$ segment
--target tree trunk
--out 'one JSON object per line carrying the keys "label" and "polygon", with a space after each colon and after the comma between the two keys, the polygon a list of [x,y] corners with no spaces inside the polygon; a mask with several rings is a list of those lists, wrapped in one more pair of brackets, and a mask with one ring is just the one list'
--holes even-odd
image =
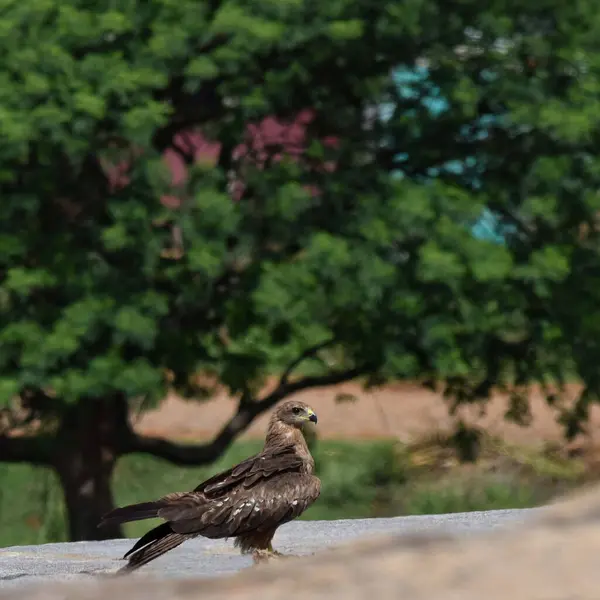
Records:
{"label": "tree trunk", "polygon": [[98,528],[101,517],[114,508],[111,480],[126,426],[126,401],[120,398],[82,400],[67,410],[62,421],[58,438],[59,447],[53,462],[62,485],[68,518],[69,540],[74,541],[114,539],[123,537],[123,532],[117,524]]}

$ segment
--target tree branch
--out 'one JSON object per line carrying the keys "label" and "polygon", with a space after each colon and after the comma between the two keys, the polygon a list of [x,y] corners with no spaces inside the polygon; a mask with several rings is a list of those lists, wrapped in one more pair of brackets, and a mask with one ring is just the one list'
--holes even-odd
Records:
{"label": "tree branch", "polygon": [[325,375],[305,377],[293,382],[280,382],[276,389],[260,400],[253,402],[241,402],[236,413],[225,425],[213,440],[205,444],[197,445],[178,444],[162,438],[144,436],[131,432],[129,442],[124,453],[147,453],[180,466],[200,465],[212,462],[222,455],[234,439],[246,430],[255,418],[288,396],[303,390],[333,385],[349,381],[367,373],[372,369],[366,365],[345,370],[334,371]]}
{"label": "tree branch", "polygon": [[38,466],[51,466],[51,447],[53,440],[49,437],[44,435],[30,436],[12,436],[0,435],[0,462],[13,463],[26,463]]}
{"label": "tree branch", "polygon": [[41,418],[50,415],[62,415],[68,406],[62,399],[48,395],[45,391],[37,388],[26,387],[21,391],[20,398],[23,409],[28,410],[31,414],[30,419]]}
{"label": "tree branch", "polygon": [[292,362],[290,364],[284,372],[280,379],[280,384],[287,384],[290,376],[297,367],[305,360],[313,357],[321,350],[331,345],[336,341],[332,338],[327,340],[307,349],[296,359]]}

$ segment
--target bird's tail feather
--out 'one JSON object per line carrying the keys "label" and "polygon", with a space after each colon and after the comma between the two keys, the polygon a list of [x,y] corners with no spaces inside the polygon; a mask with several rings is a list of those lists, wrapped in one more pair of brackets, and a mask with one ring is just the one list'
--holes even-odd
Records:
{"label": "bird's tail feather", "polygon": [[155,501],[129,505],[115,509],[103,516],[101,521],[98,526],[100,527],[110,523],[114,523],[118,524],[128,522],[141,520],[158,517],[158,510],[163,507],[163,503],[159,501]]}
{"label": "bird's tail feather", "polygon": [[169,524],[170,523],[164,523],[150,530],[138,540],[135,544],[123,557],[123,559],[127,559],[132,554],[152,542],[158,541],[167,535],[173,532]]}
{"label": "bird's tail feather", "polygon": [[150,531],[140,539],[128,553],[123,558],[129,557],[127,564],[119,570],[119,573],[124,574],[135,570],[155,559],[178,546],[191,536],[188,535],[175,533],[170,528],[167,522]]}

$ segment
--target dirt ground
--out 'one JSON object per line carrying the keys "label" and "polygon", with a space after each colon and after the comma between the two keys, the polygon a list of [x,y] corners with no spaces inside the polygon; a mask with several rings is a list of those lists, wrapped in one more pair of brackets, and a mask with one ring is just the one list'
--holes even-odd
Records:
{"label": "dirt ground", "polygon": [[[311,405],[317,413],[319,418],[317,430],[319,437],[336,439],[393,437],[407,442],[434,432],[446,430],[452,426],[453,420],[441,395],[409,383],[398,384],[366,393],[358,384],[350,383],[334,387],[316,389],[300,393],[295,396]],[[203,402],[186,402],[174,396],[169,397],[158,410],[151,411],[134,418],[137,431],[183,439],[205,439],[214,435],[235,412],[236,402],[224,394]],[[504,416],[507,406],[506,398],[498,394],[490,401],[485,415],[481,416],[476,410],[464,411],[463,415],[470,422],[486,428],[491,433],[503,436],[507,441],[530,444],[561,440],[561,433],[554,411],[548,407],[539,391],[533,390],[531,396],[533,422],[530,427],[523,428],[505,421]],[[600,409],[592,412],[589,441],[596,445],[600,440]],[[264,415],[255,421],[246,433],[245,437],[262,437],[269,415]],[[335,402],[338,394],[354,394],[358,399],[353,402]],[[574,386],[567,391],[570,398],[576,397],[579,388]]]}

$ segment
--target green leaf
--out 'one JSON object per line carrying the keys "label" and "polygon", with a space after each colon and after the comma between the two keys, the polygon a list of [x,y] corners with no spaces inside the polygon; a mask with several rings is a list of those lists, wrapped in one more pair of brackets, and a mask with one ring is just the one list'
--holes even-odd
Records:
{"label": "green leaf", "polygon": [[189,65],[187,66],[186,73],[188,77],[195,78],[202,80],[206,80],[211,79],[217,76],[219,72],[219,68],[211,58],[204,56],[199,56],[190,61]]}
{"label": "green leaf", "polygon": [[116,334],[116,340],[129,341],[137,344],[144,349],[149,349],[153,347],[154,338],[157,334],[157,327],[154,319],[142,313],[134,307],[130,306],[124,306],[117,311],[114,318],[114,323]]}
{"label": "green leaf", "polygon": [[16,378],[0,377],[0,406],[9,406],[11,402],[18,394],[20,390],[20,381]]}
{"label": "green leaf", "polygon": [[338,40],[353,40],[360,39],[363,35],[364,24],[361,20],[353,19],[354,20],[338,21],[334,22],[329,25],[329,33],[332,38]]}

